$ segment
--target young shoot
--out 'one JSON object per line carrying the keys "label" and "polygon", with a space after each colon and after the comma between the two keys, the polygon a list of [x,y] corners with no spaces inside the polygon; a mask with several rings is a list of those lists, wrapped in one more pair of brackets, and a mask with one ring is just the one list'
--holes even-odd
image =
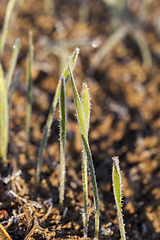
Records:
{"label": "young shoot", "polygon": [[66,113],[66,91],[65,82],[65,78],[62,78],[61,81],[61,86],[59,98],[59,112],[60,130],[60,190],[59,195],[60,205],[63,206],[64,196],[65,177],[65,161],[66,143],[66,124],[67,120]]}
{"label": "young shoot", "polygon": [[32,71],[33,55],[33,45],[32,32],[30,32],[29,35],[29,47],[27,59],[27,70],[26,74],[27,90],[27,102],[26,119],[26,154],[27,152],[27,151],[30,139],[30,129],[31,113],[32,109],[31,98],[32,79]]}
{"label": "young shoot", "polygon": [[9,22],[13,8],[16,1],[17,0],[10,0],[8,4],[7,3],[7,8],[5,16],[4,24],[1,36],[0,43],[0,55],[2,54],[6,41],[8,30]]}
{"label": "young shoot", "polygon": [[6,85],[5,83],[3,70],[1,64],[0,65],[0,156],[2,157],[4,165],[8,164],[7,163],[7,157],[8,139],[8,107],[7,90]]}
{"label": "young shoot", "polygon": [[113,160],[112,177],[113,187],[113,191],[116,204],[117,209],[117,213],[118,217],[120,231],[121,237],[122,240],[126,240],[124,224],[123,220],[122,207],[122,190],[121,175],[119,165],[119,161],[118,157],[114,157],[112,158]]}
{"label": "young shoot", "polygon": [[[38,160],[37,164],[36,179],[38,185],[40,181],[41,168],[43,163],[43,154],[46,142],[50,132],[51,125],[53,121],[53,118],[54,112],[57,106],[59,99],[60,90],[61,86],[61,77],[58,82],[58,83],[55,94],[48,116],[45,127],[43,133],[41,144],[40,146]],[[71,57],[71,69],[73,70],[75,66],[78,54],[79,54],[79,50],[80,49],[76,48]],[[64,70],[61,76],[65,78],[66,85],[69,79],[70,73],[68,67],[68,63]]]}
{"label": "young shoot", "polygon": [[18,56],[21,45],[20,43],[20,39],[16,39],[16,40],[13,46],[13,51],[11,59],[9,68],[7,74],[5,78],[7,90],[10,87],[13,76],[14,70],[15,70],[15,66],[17,61]]}
{"label": "young shoot", "polygon": [[82,138],[83,143],[87,157],[88,163],[88,167],[91,180],[92,184],[93,194],[94,201],[95,219],[95,239],[98,239],[99,227],[99,200],[97,186],[95,173],[93,163],[92,157],[89,145],[88,138],[88,134],[86,126],[86,119],[82,103],[79,96],[75,82],[73,76],[73,74],[70,63],[70,58],[69,61],[69,69],[71,78],[71,82],[74,100],[76,109],[77,117],[79,125],[80,131]]}
{"label": "young shoot", "polygon": [[[84,239],[88,238],[87,237],[88,224],[90,211],[88,211],[88,180],[87,163],[87,156],[84,145],[83,143],[82,158],[82,177],[83,185],[84,203],[84,215],[83,219],[84,231]],[[90,97],[86,82],[85,84],[84,82],[81,94],[81,100],[85,116],[86,122],[86,127],[87,135],[89,130],[90,112]]]}

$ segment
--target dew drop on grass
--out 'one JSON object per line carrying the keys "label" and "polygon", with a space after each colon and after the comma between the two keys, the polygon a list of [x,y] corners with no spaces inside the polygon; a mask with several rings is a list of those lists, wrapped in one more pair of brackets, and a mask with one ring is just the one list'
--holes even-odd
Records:
{"label": "dew drop on grass", "polygon": [[99,46],[101,43],[100,39],[97,39],[92,42],[92,46],[95,48],[99,47]]}

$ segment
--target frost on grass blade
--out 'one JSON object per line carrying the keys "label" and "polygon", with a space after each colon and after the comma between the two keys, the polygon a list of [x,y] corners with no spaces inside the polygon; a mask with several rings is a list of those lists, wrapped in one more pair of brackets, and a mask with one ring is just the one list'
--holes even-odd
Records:
{"label": "frost on grass blade", "polygon": [[[48,116],[45,127],[44,127],[42,139],[39,151],[38,160],[37,165],[36,178],[37,183],[39,183],[40,179],[41,168],[43,163],[43,154],[44,150],[50,130],[52,122],[53,122],[53,118],[54,112],[57,106],[59,100],[59,96],[61,84],[61,77],[58,82],[58,83],[55,94]],[[76,48],[70,58],[71,58],[71,69],[73,70],[75,66],[78,54],[79,54],[79,50],[80,49]],[[68,67],[69,67],[68,63],[64,70],[61,76],[65,78],[65,82],[66,84],[68,80],[70,75]]]}
{"label": "frost on grass blade", "polygon": [[61,81],[61,88],[59,98],[59,112],[60,130],[60,186],[59,199],[61,206],[63,206],[64,196],[65,177],[65,164],[66,140],[66,123],[67,119],[66,114],[66,91],[65,82],[65,78],[62,78]]}
{"label": "frost on grass blade", "polygon": [[[86,128],[86,121],[84,112],[81,100],[80,99],[75,83],[72,72],[71,65],[69,64],[69,68],[71,78],[71,82],[74,100],[76,108],[77,117],[79,125],[80,131],[82,138],[83,144],[87,155],[88,163],[88,167],[91,180],[92,184],[93,194],[94,200],[95,218],[95,239],[98,239],[99,227],[99,200],[97,186],[95,173],[93,163],[92,157],[89,145],[88,138],[88,134]],[[69,62],[70,63],[70,59],[69,58]]]}
{"label": "frost on grass blade", "polygon": [[16,1],[17,0],[10,0],[7,6],[7,8],[5,16],[4,24],[1,36],[0,43],[0,55],[2,54],[4,46],[5,46],[7,35],[9,22],[10,18],[14,5]]}
{"label": "frost on grass blade", "polygon": [[[88,180],[87,163],[87,156],[84,145],[83,143],[82,158],[82,177],[83,185],[84,203],[84,215],[83,219],[84,231],[84,239],[88,238],[87,237],[88,225],[90,211],[88,210],[91,208],[88,208]],[[84,82],[81,94],[81,100],[85,116],[86,124],[86,130],[88,136],[89,127],[90,115],[90,97],[86,82],[85,84]]]}
{"label": "frost on grass blade", "polygon": [[119,165],[119,161],[118,157],[113,157],[113,162],[112,175],[113,189],[115,200],[117,208],[117,212],[119,224],[120,231],[121,235],[121,239],[124,240],[126,239],[125,234],[124,224],[123,220],[122,209],[122,188],[121,177]]}
{"label": "frost on grass blade", "polygon": [[1,115],[0,120],[0,156],[2,156],[3,162],[5,165],[7,160],[7,156],[8,138],[8,107],[7,90],[5,84],[3,70],[1,64],[0,67],[0,117]]}
{"label": "frost on grass blade", "polygon": [[13,47],[13,51],[10,63],[9,69],[7,73],[7,75],[5,79],[6,83],[6,87],[9,88],[12,80],[15,67],[15,65],[17,61],[18,56],[20,48],[20,39],[16,39],[15,43]]}
{"label": "frost on grass blade", "polygon": [[27,59],[27,71],[26,75],[27,89],[27,102],[26,119],[26,153],[28,148],[30,136],[30,127],[31,113],[32,109],[31,105],[31,96],[32,80],[32,71],[33,55],[33,47],[32,32],[30,32],[29,37],[29,49]]}

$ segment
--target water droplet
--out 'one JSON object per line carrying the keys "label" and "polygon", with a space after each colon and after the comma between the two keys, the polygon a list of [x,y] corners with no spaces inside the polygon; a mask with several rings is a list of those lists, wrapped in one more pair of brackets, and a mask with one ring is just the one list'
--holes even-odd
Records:
{"label": "water droplet", "polygon": [[99,39],[97,39],[93,41],[92,44],[93,47],[96,48],[101,44],[101,40]]}

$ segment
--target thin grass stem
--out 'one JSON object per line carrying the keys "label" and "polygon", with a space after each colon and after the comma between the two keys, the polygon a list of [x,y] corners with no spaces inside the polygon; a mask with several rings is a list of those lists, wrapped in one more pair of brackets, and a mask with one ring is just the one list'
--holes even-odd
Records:
{"label": "thin grass stem", "polygon": [[121,237],[122,240],[126,240],[124,224],[123,220],[122,209],[122,190],[121,175],[119,165],[119,161],[118,157],[114,157],[112,158],[113,160],[112,177],[113,187],[113,191],[115,199],[117,209],[117,213],[118,217],[120,231]]}
{"label": "thin grass stem", "polygon": [[9,88],[13,77],[13,72],[14,74],[15,67],[17,60],[20,48],[20,39],[16,39],[15,43],[13,47],[13,51],[10,63],[9,69],[5,78],[6,83],[6,87],[7,89]]}
{"label": "thin grass stem", "polygon": [[[89,218],[88,205],[88,180],[87,163],[87,156],[84,145],[83,143],[82,158],[82,177],[83,185],[84,203],[84,216],[85,214],[84,221],[84,239],[86,239],[87,235],[88,222]],[[86,82],[85,84],[84,82],[81,94],[81,100],[85,116],[86,122],[86,127],[87,135],[89,130],[90,114],[90,97]]]}
{"label": "thin grass stem", "polygon": [[95,239],[98,239],[99,227],[99,201],[97,185],[96,180],[95,172],[91,153],[88,140],[88,135],[86,127],[86,121],[84,112],[81,100],[80,99],[75,82],[73,76],[72,70],[70,65],[69,63],[69,68],[71,79],[72,88],[73,92],[74,100],[76,108],[77,117],[81,134],[82,138],[82,139],[87,156],[88,162],[88,167],[91,180],[92,184],[93,194],[94,201],[95,217]]}
{"label": "thin grass stem", "polygon": [[[41,166],[42,168],[43,160],[43,154],[46,142],[50,132],[51,125],[53,121],[54,112],[57,106],[59,100],[59,96],[61,84],[61,77],[58,82],[58,83],[55,94],[48,116],[45,127],[44,128],[42,139],[39,151],[38,159],[37,163],[36,180],[37,184],[39,184],[40,180]],[[79,50],[80,49],[76,48],[71,57],[71,69],[73,70],[75,66],[78,54],[79,54]],[[65,83],[67,83],[69,79],[70,73],[68,68],[69,66],[68,63],[64,70],[61,76],[65,78]]]}
{"label": "thin grass stem", "polygon": [[31,98],[32,79],[32,71],[33,55],[33,45],[32,32],[30,32],[29,35],[29,49],[27,59],[27,70],[26,74],[27,90],[27,102],[26,119],[26,148],[25,150],[27,154],[27,151],[30,139],[30,129],[31,113],[32,109]]}
{"label": "thin grass stem", "polygon": [[0,55],[2,54],[6,41],[8,30],[9,22],[13,8],[16,1],[17,0],[10,0],[8,4],[7,3],[7,8],[6,12],[5,17],[3,28],[0,41]]}
{"label": "thin grass stem", "polygon": [[66,172],[65,166],[65,162],[66,144],[66,124],[67,120],[66,107],[66,91],[65,82],[65,78],[62,78],[61,81],[61,88],[59,98],[59,106],[60,112],[59,116],[60,124],[60,190],[59,195],[60,205],[63,206],[64,196],[65,178],[65,170]]}
{"label": "thin grass stem", "polygon": [[7,163],[7,157],[8,139],[8,106],[7,91],[4,79],[4,75],[3,70],[1,64],[0,65],[0,117],[1,115],[0,120],[0,154],[2,157],[4,165],[8,164]]}

